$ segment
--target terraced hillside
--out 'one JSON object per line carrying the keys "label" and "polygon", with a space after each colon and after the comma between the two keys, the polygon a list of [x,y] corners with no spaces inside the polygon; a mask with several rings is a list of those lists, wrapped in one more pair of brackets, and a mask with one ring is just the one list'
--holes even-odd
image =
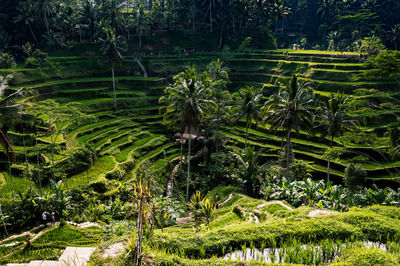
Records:
{"label": "terraced hillside", "polygon": [[[337,138],[335,145],[339,146],[344,143],[348,149],[348,157],[331,161],[331,173],[337,181],[341,180],[345,167],[357,156],[361,155],[365,158],[362,163],[371,180],[394,184],[393,180],[400,179],[400,161],[391,161],[386,150],[390,140],[383,135],[388,125],[396,121],[399,111],[396,106],[399,102],[398,90],[400,87],[397,81],[365,81],[358,75],[363,72],[363,65],[354,54],[339,55],[326,53],[291,53],[287,56],[278,51],[250,51],[252,52],[229,54],[205,53],[194,54],[186,57],[174,56],[146,56],[142,61],[151,77],[141,77],[140,69],[133,57],[126,57],[116,73],[118,111],[113,110],[112,80],[107,68],[100,57],[49,57],[51,65],[36,69],[18,68],[14,70],[2,70],[3,73],[13,72],[14,78],[11,89],[16,89],[22,86],[33,89],[39,93],[33,97],[39,100],[50,98],[62,104],[74,101],[81,103],[80,107],[84,112],[94,117],[90,122],[75,127],[67,134],[62,135],[57,141],[59,146],[55,155],[56,164],[65,162],[74,148],[81,146],[91,147],[99,157],[87,172],[84,167],[67,174],[67,186],[90,185],[97,191],[109,195],[115,188],[113,180],[126,176],[130,179],[134,178],[141,165],[147,161],[153,162],[161,171],[170,171],[173,167],[171,160],[179,155],[179,145],[175,144],[172,132],[163,125],[162,116],[159,112],[158,98],[163,94],[163,90],[170,81],[171,76],[182,70],[184,65],[195,64],[202,67],[220,56],[231,70],[230,77],[232,82],[229,86],[232,91],[247,85],[262,87],[265,97],[274,92],[295,73],[299,73],[300,78],[311,83],[319,97],[325,98],[336,92],[341,91],[357,100],[368,98],[369,94],[360,96],[354,93],[358,88],[373,89],[385,93],[383,100],[376,96],[370,95],[374,100],[391,104],[391,108],[375,108],[372,116],[367,118],[362,128],[367,136],[375,136],[375,147],[361,141],[343,141]],[[311,136],[301,131],[295,132],[292,140],[295,158],[309,163],[315,177],[323,179],[326,175],[327,158],[323,155],[329,148],[329,140],[316,135]],[[4,171],[0,177],[0,193],[10,194],[11,189],[23,191],[30,185],[28,180],[20,177],[24,168],[24,148],[21,141],[22,133],[10,132],[16,145],[17,163],[13,164],[10,177],[4,157]],[[272,135],[265,126],[259,124],[249,130],[249,143],[262,150],[265,160],[277,157],[282,144],[280,134]],[[244,148],[245,122],[240,122],[236,127],[223,130],[228,139],[227,145],[233,148]],[[49,151],[42,151],[42,167],[46,167],[50,164]],[[29,156],[28,160],[32,167],[36,168],[36,156]],[[49,142],[44,133],[38,144],[45,144]],[[27,141],[28,150],[32,151],[35,143]],[[34,133],[24,133],[27,140]],[[13,177],[13,188],[10,181]]]}

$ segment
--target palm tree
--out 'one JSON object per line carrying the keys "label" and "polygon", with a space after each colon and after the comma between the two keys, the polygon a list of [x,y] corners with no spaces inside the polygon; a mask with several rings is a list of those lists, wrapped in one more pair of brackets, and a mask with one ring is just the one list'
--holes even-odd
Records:
{"label": "palm tree", "polygon": [[299,130],[301,125],[302,128],[306,128],[311,125],[313,116],[310,108],[314,100],[313,94],[310,91],[310,83],[298,82],[297,75],[293,75],[290,83],[280,90],[278,94],[273,94],[265,104],[262,111],[264,117],[264,121],[270,123],[270,130],[275,131],[280,128],[280,129],[285,130],[286,142],[286,178],[289,180],[291,140],[291,133],[292,129]]}
{"label": "palm tree", "polygon": [[259,155],[255,152],[253,147],[248,147],[246,152],[242,154],[240,153],[233,153],[233,155],[237,160],[239,164],[239,168],[236,175],[239,180],[244,187],[248,194],[258,196],[260,192],[261,186],[261,177],[260,175],[264,169],[265,169],[269,166],[268,162],[262,165],[259,165],[259,159],[260,159]]}
{"label": "palm tree", "polygon": [[396,24],[392,29],[390,33],[391,37],[391,41],[394,43],[395,49],[396,51],[397,49],[397,43],[399,42],[400,38],[400,24]]}
{"label": "palm tree", "polygon": [[239,90],[238,92],[234,94],[234,98],[236,98],[236,104],[232,108],[233,113],[236,113],[236,122],[245,117],[246,119],[246,132],[244,153],[245,155],[247,151],[248,134],[248,130],[252,122],[256,122],[260,120],[260,107],[261,107],[260,103],[262,96],[260,89],[253,87],[247,87]]}
{"label": "palm tree", "polygon": [[21,2],[21,4],[18,8],[18,16],[14,18],[14,22],[16,23],[23,22],[28,27],[33,38],[36,44],[37,42],[37,40],[35,35],[32,29],[31,24],[34,23],[34,17],[32,13],[32,6],[30,2],[29,1],[27,2]]}
{"label": "palm tree", "polygon": [[208,74],[204,73],[199,73],[195,67],[187,67],[185,71],[180,73],[174,77],[174,84],[168,87],[164,91],[166,95],[161,97],[159,101],[167,105],[160,110],[164,113],[164,119],[173,118],[179,119],[181,123],[181,136],[183,136],[186,131],[188,135],[188,167],[186,193],[186,202],[189,198],[190,163],[191,141],[193,137],[192,130],[198,130],[200,123],[205,116],[209,114],[211,110],[215,108],[215,103],[207,98],[211,92],[209,86]]}
{"label": "palm tree", "polygon": [[135,12],[134,17],[134,24],[136,28],[136,31],[139,38],[139,47],[142,47],[142,38],[145,34],[149,23],[149,16],[145,9],[145,3],[141,1],[137,1],[136,4]]}
{"label": "palm tree", "polygon": [[85,0],[79,5],[78,16],[78,20],[82,23],[88,23],[89,25],[89,30],[90,40],[93,41],[94,29],[95,22],[97,21],[97,11],[93,2],[89,0]]}
{"label": "palm tree", "polygon": [[[335,137],[339,137],[343,135],[346,131],[356,130],[358,127],[358,122],[356,117],[347,115],[347,111],[348,112],[351,106],[347,104],[350,97],[346,97],[342,94],[338,92],[336,96],[332,93],[327,105],[323,113],[320,118],[320,125],[317,127],[322,127],[323,131],[323,136],[329,135],[330,139],[330,149],[333,146]],[[330,162],[331,156],[328,156],[328,163],[327,170],[328,168],[327,177],[327,181],[330,182]]]}
{"label": "palm tree", "polygon": [[53,12],[54,8],[54,6],[52,0],[37,0],[35,1],[34,2],[33,7],[37,12],[42,14],[43,18],[42,18],[46,27],[47,31],[47,34],[50,35],[48,20],[47,16]]}
{"label": "palm tree", "polygon": [[319,5],[319,6],[317,10],[317,14],[321,14],[320,15],[323,20],[325,17],[326,21],[328,18],[329,20],[330,14],[333,10],[332,9],[332,4],[333,4],[332,0],[322,0]]}
{"label": "palm tree", "polygon": [[127,51],[127,47],[126,40],[121,36],[117,36],[115,30],[110,27],[104,30],[106,37],[105,39],[99,38],[102,43],[103,52],[103,56],[107,58],[111,63],[112,77],[114,97],[114,108],[116,111],[117,105],[116,93],[115,82],[115,78],[114,71],[116,63],[122,60],[122,52]]}

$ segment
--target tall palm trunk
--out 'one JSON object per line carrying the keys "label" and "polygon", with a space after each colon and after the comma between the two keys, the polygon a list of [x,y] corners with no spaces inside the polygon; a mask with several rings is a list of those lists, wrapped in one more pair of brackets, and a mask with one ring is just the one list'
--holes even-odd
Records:
{"label": "tall palm trunk", "polygon": [[[331,157],[329,154],[328,159],[327,174],[327,182],[331,181],[330,180],[330,163]],[[332,148],[334,139],[334,135],[333,134],[331,140],[330,145],[330,149]]]}
{"label": "tall palm trunk", "polygon": [[212,15],[212,0],[210,0],[209,3],[209,8],[210,24],[210,32],[213,32],[213,28]]}
{"label": "tall palm trunk", "polygon": [[48,22],[47,15],[46,11],[44,10],[43,14],[44,12],[44,17],[47,30],[48,36],[50,35]]}
{"label": "tall palm trunk", "polygon": [[287,140],[286,157],[286,179],[289,180],[290,180],[289,172],[290,168],[290,148],[291,144],[290,141],[291,134],[291,130],[289,129],[287,133]]}
{"label": "tall palm trunk", "polygon": [[115,111],[117,108],[117,104],[116,91],[115,82],[114,67],[114,63],[112,63],[112,78],[113,86],[114,100],[114,104],[113,106]]}
{"label": "tall palm trunk", "polygon": [[[182,132],[180,139],[180,163],[182,167],[183,161],[183,134]],[[179,175],[181,172],[181,168],[180,168],[179,172],[180,170]]]}
{"label": "tall palm trunk", "polygon": [[25,161],[26,167],[28,174],[30,191],[32,192],[32,186],[30,173],[28,161],[27,157],[26,148],[24,133],[23,134],[22,136],[23,140],[23,145],[24,149]]}
{"label": "tall palm trunk", "polygon": [[190,138],[189,136],[188,152],[188,169],[187,178],[186,195],[186,202],[190,201],[189,200],[189,188],[190,172],[190,160],[191,144],[191,135],[189,130],[189,134]]}
{"label": "tall palm trunk", "polygon": [[248,136],[248,130],[250,122],[249,116],[247,119],[246,131],[245,142],[244,156],[245,155],[247,154],[247,150]]}
{"label": "tall palm trunk", "polygon": [[[39,153],[39,149],[37,152],[37,164],[38,180],[39,184],[40,196],[42,196],[42,188],[41,184],[40,169]],[[35,143],[36,141],[36,148],[37,146],[37,135],[36,133],[36,138]]]}
{"label": "tall palm trunk", "polygon": [[11,164],[10,158],[8,158],[9,174],[9,179],[11,188],[12,198],[12,202],[14,205],[14,196],[13,181],[12,177]]}
{"label": "tall palm trunk", "polygon": [[37,42],[37,40],[35,35],[33,31],[29,22],[27,24],[31,34],[35,41],[36,44]]}
{"label": "tall palm trunk", "polygon": [[51,146],[51,154],[52,164],[53,168],[55,166],[54,159],[54,149],[55,141],[53,139],[53,135],[52,132],[50,136],[52,145]]}

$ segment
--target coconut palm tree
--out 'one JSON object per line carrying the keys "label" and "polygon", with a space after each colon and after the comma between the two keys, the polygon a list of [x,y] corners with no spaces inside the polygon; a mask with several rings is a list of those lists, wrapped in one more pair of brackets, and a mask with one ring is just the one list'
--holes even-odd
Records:
{"label": "coconut palm tree", "polygon": [[254,87],[246,87],[241,89],[233,95],[235,99],[236,104],[232,108],[232,112],[236,114],[236,122],[243,118],[247,119],[246,120],[246,130],[245,143],[244,154],[246,154],[247,150],[248,134],[248,130],[252,122],[256,122],[260,120],[261,116],[260,115],[261,104],[260,102],[262,98],[261,90]]}
{"label": "coconut palm tree", "polygon": [[122,52],[127,51],[127,46],[125,38],[121,36],[117,36],[115,30],[109,26],[108,28],[103,30],[106,36],[104,39],[100,38],[99,39],[102,44],[103,56],[107,58],[111,62],[112,77],[114,97],[114,109],[118,108],[117,107],[116,91],[115,84],[115,79],[114,70],[117,62],[122,61]]}
{"label": "coconut palm tree", "polygon": [[400,24],[396,24],[391,30],[390,34],[390,38],[391,40],[394,44],[395,50],[397,50],[397,45],[400,39]]}
{"label": "coconut palm tree", "polygon": [[34,0],[33,9],[35,10],[43,16],[42,18],[47,30],[47,34],[50,35],[49,25],[47,16],[53,12],[54,10],[53,0],[37,0],[35,2]]}
{"label": "coconut palm tree", "polygon": [[97,11],[95,5],[92,1],[88,0],[85,0],[80,3],[78,11],[78,20],[82,23],[88,23],[89,25],[89,30],[90,40],[93,41],[94,29],[95,22],[97,21]]}
{"label": "coconut palm tree", "polygon": [[37,40],[35,35],[32,29],[31,24],[35,22],[34,16],[32,13],[32,5],[30,1],[26,1],[28,2],[21,2],[20,6],[18,8],[18,16],[14,18],[14,22],[16,23],[23,22],[28,28],[36,44],[37,42]]}
{"label": "coconut palm tree", "polygon": [[202,119],[207,115],[216,107],[214,102],[208,98],[211,92],[207,73],[199,73],[195,67],[191,66],[174,77],[174,83],[165,89],[165,95],[160,98],[159,102],[167,105],[160,109],[164,114],[164,119],[173,118],[179,119],[181,123],[181,136],[183,136],[185,132],[187,132],[188,144],[188,171],[187,176],[186,199],[188,202],[189,198],[190,163],[191,143],[193,137],[192,133],[193,129],[198,131]]}
{"label": "coconut palm tree", "polygon": [[[358,121],[356,117],[347,114],[351,106],[347,104],[350,97],[346,97],[342,94],[338,92],[336,96],[332,93],[327,105],[323,113],[320,118],[320,125],[317,127],[322,127],[323,131],[323,136],[329,135],[330,139],[330,149],[333,146],[335,137],[339,137],[343,135],[346,131],[350,131],[358,129]],[[327,178],[328,183],[330,179],[330,156],[328,156]]]}
{"label": "coconut palm tree", "polygon": [[261,174],[263,170],[267,168],[270,165],[267,163],[260,165],[260,158],[257,152],[255,152],[253,147],[248,147],[246,153],[232,153],[233,157],[235,157],[239,164],[239,168],[236,174],[238,181],[242,184],[246,191],[249,195],[258,196],[260,192],[261,188]]}
{"label": "coconut palm tree", "polygon": [[311,110],[311,107],[314,102],[313,94],[310,92],[311,88],[309,83],[299,82],[296,74],[292,76],[290,83],[280,90],[278,94],[273,94],[265,104],[262,111],[264,117],[264,121],[270,123],[270,130],[275,132],[278,128],[284,130],[286,138],[286,178],[289,180],[291,140],[291,133],[292,129],[298,130],[301,128],[306,129],[310,127],[312,123],[313,117]]}

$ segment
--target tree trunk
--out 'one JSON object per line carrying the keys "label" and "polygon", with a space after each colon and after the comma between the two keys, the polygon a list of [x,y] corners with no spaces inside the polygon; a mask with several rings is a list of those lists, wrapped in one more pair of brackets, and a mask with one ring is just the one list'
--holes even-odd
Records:
{"label": "tree trunk", "polygon": [[[40,169],[39,154],[39,150],[37,153],[37,162],[38,180],[39,184],[40,196],[42,196],[42,188],[41,184]],[[36,148],[37,146],[37,134],[36,136]]]}
{"label": "tree trunk", "polygon": [[141,69],[143,73],[144,78],[145,77],[148,77],[148,73],[146,69],[139,59],[137,58],[135,58],[136,63],[137,62]]}
{"label": "tree trunk", "polygon": [[51,148],[51,154],[52,164],[53,168],[55,166],[54,161],[54,149],[55,141],[53,141],[53,137],[52,132],[50,136],[51,138],[51,145],[52,143]]}
{"label": "tree trunk", "polygon": [[[330,159],[331,159],[329,154],[328,158],[328,162],[327,173],[327,182],[331,181],[330,180]],[[333,134],[332,137],[330,145],[330,149],[332,149],[334,138]]]}
{"label": "tree trunk", "polygon": [[289,180],[290,180],[289,172],[290,168],[290,138],[291,131],[290,128],[287,134],[287,146],[286,155],[287,159],[286,157],[287,162],[286,169],[286,179]]}
{"label": "tree trunk", "polygon": [[224,31],[222,26],[220,33],[219,44],[219,49],[223,49],[222,48],[223,35]]}
{"label": "tree trunk", "polygon": [[191,133],[189,130],[189,134],[190,138],[189,136],[188,157],[188,169],[187,178],[186,195],[186,202],[190,201],[189,200],[189,187],[190,171],[190,160],[191,144]]}
{"label": "tree trunk", "polygon": [[245,140],[245,144],[244,155],[248,154],[247,153],[247,149],[248,137],[248,130],[250,122],[250,120],[251,119],[247,118],[246,133]]}
{"label": "tree trunk", "polygon": [[195,28],[195,6],[194,9],[192,10],[194,10],[192,14],[192,29],[194,32]]}
{"label": "tree trunk", "polygon": [[33,38],[34,38],[35,42],[36,44],[37,42],[36,36],[35,36],[31,27],[30,23],[27,23],[29,29]]}
{"label": "tree trunk", "polygon": [[48,35],[49,37],[50,32],[49,31],[49,27],[47,17],[46,11],[44,11],[44,17],[47,30]]}
{"label": "tree trunk", "polygon": [[210,20],[210,32],[213,32],[213,28],[212,15],[212,0],[209,0],[209,8],[210,12],[209,10],[210,14],[209,12]]}
{"label": "tree trunk", "polygon": [[30,175],[28,160],[27,158],[26,147],[24,133],[22,136],[23,140],[23,144],[24,150],[25,160],[26,168],[28,172],[28,173],[30,192],[32,192],[32,186],[31,179],[32,179]]}
{"label": "tree trunk", "polygon": [[[180,162],[182,166],[183,163],[183,133],[181,133],[180,144]],[[180,167],[180,171],[181,173],[181,169]]]}
{"label": "tree trunk", "polygon": [[216,133],[216,154],[218,157],[219,149],[219,126],[217,126]]}
{"label": "tree trunk", "polygon": [[115,83],[114,68],[114,63],[112,63],[112,78],[113,86],[114,100],[114,104],[113,106],[115,111],[117,109],[117,105],[116,90]]}
{"label": "tree trunk", "polygon": [[9,172],[9,177],[11,189],[12,195],[12,201],[14,205],[14,194],[13,183],[12,174],[11,167],[11,163],[10,158],[8,158]]}

